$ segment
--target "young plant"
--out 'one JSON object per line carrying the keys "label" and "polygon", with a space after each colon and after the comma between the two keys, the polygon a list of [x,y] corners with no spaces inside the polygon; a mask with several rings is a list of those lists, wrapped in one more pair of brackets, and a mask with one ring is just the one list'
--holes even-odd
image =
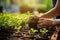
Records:
{"label": "young plant", "polygon": [[31,34],[35,34],[33,33],[38,32],[38,30],[36,30],[33,28],[30,29]]}
{"label": "young plant", "polygon": [[41,28],[43,29],[40,29],[40,31],[42,34],[46,34],[47,31],[49,31],[45,28]]}

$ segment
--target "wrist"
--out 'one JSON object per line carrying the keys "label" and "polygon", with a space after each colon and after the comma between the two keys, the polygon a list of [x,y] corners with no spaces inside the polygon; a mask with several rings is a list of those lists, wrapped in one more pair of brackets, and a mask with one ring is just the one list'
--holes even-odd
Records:
{"label": "wrist", "polygon": [[54,25],[52,26],[59,26],[60,24],[60,19],[55,19],[52,24]]}
{"label": "wrist", "polygon": [[52,23],[53,26],[57,26],[56,25],[55,19]]}

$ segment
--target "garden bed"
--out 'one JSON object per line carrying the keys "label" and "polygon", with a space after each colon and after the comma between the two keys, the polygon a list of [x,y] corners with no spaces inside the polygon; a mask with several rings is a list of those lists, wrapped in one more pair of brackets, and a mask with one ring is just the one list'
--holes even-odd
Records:
{"label": "garden bed", "polygon": [[[0,20],[1,18],[0,23],[0,39],[3,40],[52,40],[53,36],[55,39],[55,36],[52,35],[58,35],[59,30],[60,29],[55,27],[43,28],[37,28],[38,25],[36,24],[38,20],[36,19],[35,18],[33,22],[30,22],[29,17],[32,15],[30,14],[15,14],[17,15],[13,14],[15,15],[11,14],[0,14]],[[29,19],[29,23],[28,21]],[[29,13],[29,12],[28,11],[28,13]],[[40,27],[40,26],[39,25],[39,27]],[[51,31],[51,29],[52,29],[52,30]],[[56,38],[57,38],[58,37],[56,37]]]}

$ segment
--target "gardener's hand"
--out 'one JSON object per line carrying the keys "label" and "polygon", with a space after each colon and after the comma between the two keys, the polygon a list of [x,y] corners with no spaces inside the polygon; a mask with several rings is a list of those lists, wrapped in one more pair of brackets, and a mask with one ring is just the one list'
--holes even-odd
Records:
{"label": "gardener's hand", "polygon": [[41,26],[46,27],[51,26],[55,25],[54,24],[53,25],[54,21],[50,19],[46,18],[39,18],[38,25]]}

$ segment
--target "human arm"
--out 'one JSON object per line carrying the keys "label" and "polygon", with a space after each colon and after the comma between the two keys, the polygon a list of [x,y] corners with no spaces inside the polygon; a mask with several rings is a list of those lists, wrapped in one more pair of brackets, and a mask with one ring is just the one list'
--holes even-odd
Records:
{"label": "human arm", "polygon": [[45,13],[47,14],[42,15],[41,18],[50,18],[55,17],[59,15],[60,15],[60,0],[57,0],[56,6],[52,9],[47,12]]}

